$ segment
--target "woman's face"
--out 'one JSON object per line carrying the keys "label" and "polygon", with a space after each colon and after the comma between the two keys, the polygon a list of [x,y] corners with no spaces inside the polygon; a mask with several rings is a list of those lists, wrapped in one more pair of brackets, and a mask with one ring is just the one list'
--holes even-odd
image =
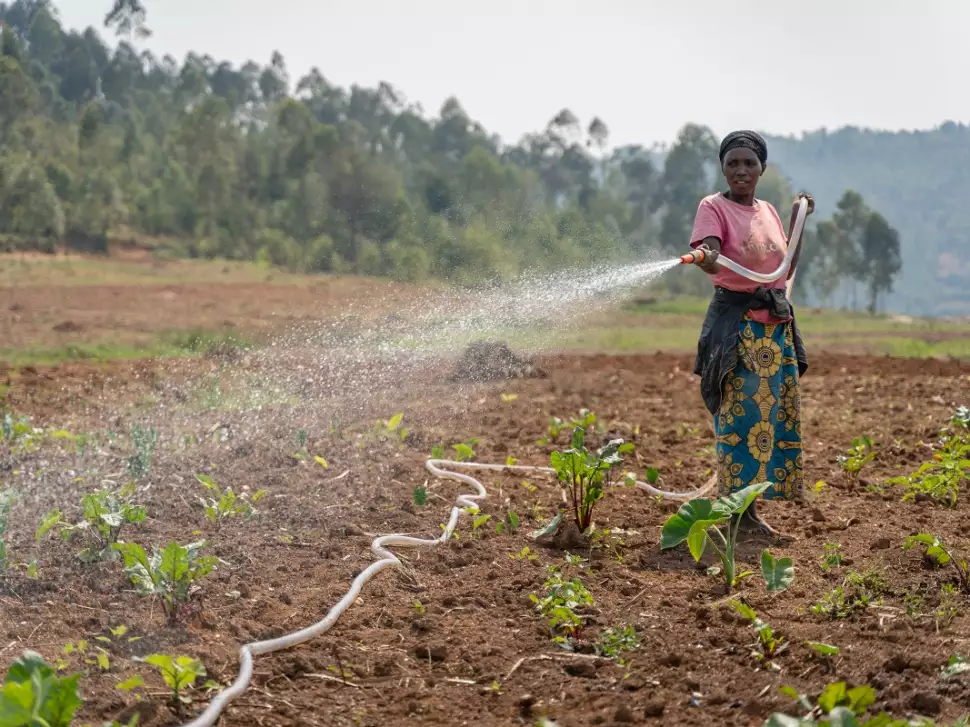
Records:
{"label": "woman's face", "polygon": [[760,161],[754,151],[748,148],[734,148],[726,153],[722,166],[722,172],[727,182],[732,195],[741,197],[754,194],[757,184],[762,173],[762,167]]}

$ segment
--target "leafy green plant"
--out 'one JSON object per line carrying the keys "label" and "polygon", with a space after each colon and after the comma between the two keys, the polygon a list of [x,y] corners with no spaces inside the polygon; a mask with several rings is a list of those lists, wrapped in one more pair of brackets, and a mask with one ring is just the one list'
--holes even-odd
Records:
{"label": "leafy green plant", "polygon": [[206,541],[200,541],[184,546],[172,541],[163,549],[154,548],[150,559],[141,546],[133,543],[115,543],[112,547],[120,552],[124,561],[126,573],[140,595],[158,597],[170,624],[177,623],[191,599],[199,589],[198,581],[215,569],[217,561],[215,557],[199,555]]}
{"label": "leafy green plant", "polygon": [[[206,671],[200,660],[186,656],[173,656],[162,654],[152,654],[139,660],[156,667],[165,683],[172,691],[172,703],[180,711],[184,705],[192,703],[189,692],[199,678],[206,676]],[[213,682],[207,682],[205,686],[218,686]]]}
{"label": "leafy green plant", "polygon": [[941,537],[927,533],[921,533],[907,537],[904,541],[903,548],[907,550],[917,545],[922,545],[924,549],[924,558],[935,566],[944,566],[948,564],[952,567],[957,577],[960,589],[965,593],[970,593],[970,566],[967,559],[963,557],[944,544]]}
{"label": "leafy green plant", "polygon": [[856,477],[864,467],[875,459],[874,444],[870,437],[864,436],[853,440],[852,445],[844,455],[837,456],[837,461],[844,471]]}
{"label": "leafy green plant", "polygon": [[751,623],[758,636],[757,650],[752,653],[760,660],[770,660],[784,651],[788,648],[788,642],[784,637],[776,633],[769,624],[762,620],[750,606],[740,601],[732,600],[731,605],[740,615]]}
{"label": "leafy green plant", "polygon": [[517,554],[510,553],[508,554],[511,559],[522,561],[534,561],[538,559],[538,555],[534,554],[528,546],[526,546]]}
{"label": "leafy green plant", "polygon": [[[808,696],[800,693],[792,687],[782,687],[780,691],[794,699],[807,714],[801,718],[794,718],[784,714],[774,714],[765,723],[765,727],[849,727],[861,727],[856,718],[862,716],[875,700],[875,692],[869,685],[850,688],[842,681],[827,684],[818,697],[814,705]],[[890,722],[865,722],[873,727],[889,727]]]}
{"label": "leafy green plant", "polygon": [[247,519],[255,517],[257,511],[254,505],[267,494],[267,490],[261,489],[250,495],[245,492],[238,496],[229,486],[222,490],[210,476],[195,474],[197,480],[217,497],[213,498],[200,498],[207,519],[213,522],[219,522],[237,516],[242,516]]}
{"label": "leafy green plant", "polygon": [[963,603],[963,599],[960,595],[958,590],[952,583],[945,583],[940,586],[938,605],[934,611],[935,624],[937,632],[949,626],[954,620],[958,614]]}
{"label": "leafy green plant", "polygon": [[622,454],[633,450],[634,446],[619,439],[611,441],[594,453],[589,451],[585,445],[585,429],[577,426],[573,431],[571,447],[562,452],[556,451],[551,454],[551,466],[555,470],[561,486],[566,490],[571,506],[571,513],[580,531],[586,533],[592,524],[592,517],[595,504],[604,496],[604,487],[612,485],[612,475],[613,467],[622,462]]}
{"label": "leafy green plant", "polygon": [[59,533],[62,540],[69,541],[79,533],[91,543],[77,553],[79,559],[86,563],[94,562],[117,555],[111,546],[118,541],[123,527],[143,522],[146,518],[145,506],[130,503],[135,491],[134,483],[130,483],[114,492],[103,490],[82,495],[81,504],[83,519],[75,524],[65,520],[60,510],[52,510],[45,514],[35,534],[38,541],[48,532]]}
{"label": "leafy green plant", "polygon": [[541,615],[546,618],[549,625],[554,631],[560,633],[552,639],[558,643],[568,644],[570,640],[578,637],[584,625],[583,617],[575,610],[582,607],[595,605],[593,598],[579,577],[575,577],[568,579],[564,578],[558,567],[554,565],[547,566],[548,577],[543,584],[544,592],[541,597],[533,592],[529,597]]}
{"label": "leafy green plant", "polygon": [[[728,591],[752,572],[736,573],[735,546],[741,517],[755,499],[769,487],[769,483],[751,485],[728,496],[714,499],[699,498],[686,502],[664,523],[661,533],[660,545],[662,550],[675,547],[686,541],[690,552],[696,562],[700,561],[708,545],[714,549],[720,560],[725,585]],[[794,580],[794,568],[791,558],[776,559],[766,549],[761,556],[762,573],[770,593],[787,589]],[[721,529],[721,525],[725,528],[727,535]]]}
{"label": "leafy green plant", "polygon": [[78,684],[81,674],[77,673],[64,677],[58,677],[54,668],[48,665],[38,653],[28,650],[12,663],[6,674],[0,696],[0,725],[12,727],[70,727],[76,711],[83,703],[78,691]]}
{"label": "leafy green plant", "polygon": [[128,471],[130,476],[136,479],[143,477],[148,473],[151,465],[154,451],[157,441],[157,431],[153,428],[145,429],[134,423],[131,428],[131,440],[136,452],[128,459]]}
{"label": "leafy green plant", "polygon": [[414,504],[418,506],[422,506],[426,505],[428,497],[428,493],[426,488],[422,486],[418,486],[413,489],[412,497]]}
{"label": "leafy green plant", "polygon": [[902,497],[903,501],[924,498],[948,507],[954,506],[957,501],[961,483],[970,478],[970,442],[962,436],[955,436],[944,439],[941,449],[934,453],[932,460],[924,463],[912,474],[889,479],[887,484],[903,486],[906,491]]}

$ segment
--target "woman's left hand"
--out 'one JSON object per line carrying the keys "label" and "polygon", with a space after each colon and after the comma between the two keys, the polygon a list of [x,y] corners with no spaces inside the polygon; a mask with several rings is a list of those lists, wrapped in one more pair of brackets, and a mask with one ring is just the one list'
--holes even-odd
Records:
{"label": "woman's left hand", "polygon": [[813,197],[806,192],[799,192],[793,205],[793,216],[797,209],[799,200],[806,199],[808,204],[807,210],[807,214],[810,215],[814,212],[815,204]]}

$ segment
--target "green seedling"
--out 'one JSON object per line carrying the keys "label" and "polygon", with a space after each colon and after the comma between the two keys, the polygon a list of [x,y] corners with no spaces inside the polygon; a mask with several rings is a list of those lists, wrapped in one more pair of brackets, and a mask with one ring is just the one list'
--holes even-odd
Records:
{"label": "green seedling", "polygon": [[116,552],[112,548],[113,543],[119,542],[121,531],[127,526],[144,522],[146,518],[145,506],[132,504],[130,500],[136,490],[133,482],[114,492],[103,490],[83,495],[81,501],[83,519],[76,523],[71,523],[65,520],[60,509],[47,512],[35,533],[35,537],[39,542],[47,532],[58,533],[63,541],[70,541],[77,533],[86,538],[90,544],[77,553],[77,557],[85,564],[116,557]]}
{"label": "green seedling", "polygon": [[587,606],[594,606],[593,597],[579,578],[565,579],[554,564],[546,568],[549,575],[543,585],[543,596],[530,593],[530,599],[536,606],[537,611],[546,619],[551,629],[558,634],[553,639],[556,643],[568,644],[579,636],[584,625],[583,617],[575,610]]}
{"label": "green seedling", "polygon": [[[63,656],[75,656],[88,666],[96,666],[102,671],[108,671],[110,668],[110,658],[107,651],[101,647],[95,646],[93,652],[89,650],[90,643],[83,639],[76,642],[68,642],[62,649]],[[59,671],[67,668],[66,662],[61,661],[57,666]]]}
{"label": "green seedling", "polygon": [[77,673],[63,677],[58,677],[54,668],[48,665],[38,653],[28,650],[12,663],[6,674],[0,696],[0,725],[12,727],[70,727],[75,714],[83,703],[78,691],[78,684],[81,674]]}
{"label": "green seedling", "polygon": [[945,439],[941,449],[933,455],[933,460],[923,463],[914,473],[889,479],[887,484],[903,486],[906,491],[902,497],[903,501],[924,498],[950,508],[956,504],[961,483],[970,478],[970,441],[962,436],[954,436]]}
{"label": "green seedling", "polygon": [[836,543],[825,543],[823,547],[823,557],[821,567],[824,570],[841,567],[843,563],[843,557],[841,553],[841,545]]}
{"label": "green seedling", "polygon": [[431,459],[441,460],[445,458],[445,449],[443,444],[439,444],[432,447],[431,452]]}
{"label": "green seedling", "polygon": [[263,489],[257,491],[250,496],[246,492],[238,496],[229,486],[222,491],[213,479],[206,475],[196,474],[197,480],[217,497],[213,498],[199,498],[203,506],[206,518],[212,522],[219,522],[237,516],[242,516],[246,519],[250,519],[256,516],[257,511],[254,505],[267,494],[267,490]]}
{"label": "green seedling", "polygon": [[571,514],[580,532],[586,533],[592,524],[593,511],[596,504],[604,495],[604,488],[613,485],[612,478],[613,467],[622,462],[622,455],[633,450],[634,446],[619,439],[613,440],[594,453],[589,451],[585,445],[585,429],[577,426],[573,431],[571,447],[563,452],[553,452],[550,459],[552,467],[556,472],[560,486],[566,491],[571,507]]}
{"label": "green seedling", "polygon": [[903,549],[908,549],[921,544],[924,548],[924,558],[934,566],[944,566],[949,564],[953,569],[957,577],[960,588],[964,593],[970,593],[970,567],[967,560],[945,545],[940,537],[927,533],[920,533],[916,535],[909,536],[904,540]]}
{"label": "green seedling", "polygon": [[476,438],[468,440],[465,442],[453,445],[452,448],[455,452],[455,461],[461,462],[470,461],[474,458],[476,454],[474,448],[480,441]]}
{"label": "green seedling", "polygon": [[496,532],[501,535],[503,532],[508,531],[511,535],[517,532],[519,525],[519,517],[515,512],[510,510],[506,514],[503,520],[496,523]]}
{"label": "green seedling", "polygon": [[619,658],[625,653],[639,648],[640,640],[634,625],[626,624],[621,627],[608,627],[602,632],[594,645],[595,654],[609,658]]}
{"label": "green seedling", "polygon": [[153,454],[157,440],[157,431],[153,428],[144,429],[133,423],[131,430],[131,440],[136,452],[128,459],[128,472],[131,477],[137,479],[147,475],[151,465]]}
{"label": "green seedling", "polygon": [[472,522],[472,535],[477,538],[481,536],[481,530],[488,522],[491,518],[491,515],[487,513],[479,515],[477,510],[475,516]]}
{"label": "green seedling", "polygon": [[815,614],[833,619],[847,618],[860,611],[882,602],[881,596],[888,591],[888,585],[881,574],[873,570],[862,572],[849,572],[841,584],[834,589],[821,600],[812,605],[810,610]]}
{"label": "green seedling", "polygon": [[412,497],[414,504],[418,506],[422,506],[426,505],[428,497],[428,493],[426,488],[422,486],[418,486],[413,489]]}
{"label": "green seedling", "polygon": [[402,426],[403,420],[403,413],[397,413],[388,419],[379,421],[375,425],[374,434],[378,441],[382,442],[393,441],[403,442],[407,438],[408,432],[407,428]]}
{"label": "green seedling", "polygon": [[844,681],[827,684],[813,705],[808,695],[800,693],[791,686],[780,687],[780,691],[795,700],[807,714],[801,718],[796,718],[783,714],[774,714],[764,723],[766,727],[901,727],[909,722],[896,723],[886,720],[888,715],[880,715],[879,721],[858,722],[857,718],[862,716],[875,701],[875,691],[869,686],[848,688]]}
{"label": "green seedling", "polygon": [[760,660],[769,660],[777,656],[788,648],[788,643],[786,639],[773,631],[772,627],[761,619],[751,607],[741,601],[733,600],[730,604],[740,615],[751,623],[758,636],[757,650],[751,653]]}
{"label": "green seedling", "polygon": [[948,660],[947,664],[940,669],[940,676],[942,680],[947,680],[964,673],[970,672],[970,660],[958,655],[951,655]]}
{"label": "green seedling", "polygon": [[421,615],[425,615],[426,610],[424,606],[421,602],[416,600],[412,605],[417,614]]}
{"label": "green seedling", "polygon": [[519,553],[515,554],[509,553],[509,557],[512,559],[522,561],[524,560],[529,561],[534,561],[538,559],[538,556],[534,553],[532,553],[529,547],[525,546]]}
{"label": "green seedling", "polygon": [[537,444],[544,445],[557,443],[561,433],[565,430],[574,430],[577,426],[588,432],[595,431],[600,434],[603,430],[602,424],[598,423],[596,414],[586,408],[582,408],[577,415],[572,415],[566,420],[550,415],[547,428],[548,437],[541,440]]}
{"label": "green seedling", "polygon": [[510,455],[506,457],[506,461],[505,463],[507,467],[513,467],[517,463],[518,459]]}
{"label": "green seedling", "polygon": [[817,657],[828,658],[839,655],[840,651],[839,647],[822,642],[805,641],[805,645],[810,648]]}
{"label": "green seedling", "polygon": [[198,582],[215,569],[217,561],[215,557],[199,555],[206,541],[200,541],[184,546],[171,542],[163,549],[154,548],[150,559],[142,547],[133,543],[117,543],[112,546],[122,554],[126,573],[140,595],[159,597],[169,623],[176,624],[199,588]]}
{"label": "green seedling", "polygon": [[[154,654],[138,659],[157,668],[166,685],[172,690],[172,703],[180,713],[183,706],[192,703],[188,692],[195,684],[198,678],[206,676],[206,671],[200,660],[186,656],[179,656],[175,657],[163,654]],[[207,682],[205,686],[218,686],[213,682]]]}
{"label": "green seedling", "polygon": [[875,459],[874,444],[872,440],[867,435],[853,440],[852,445],[846,452],[846,454],[837,456],[837,461],[842,469],[853,476],[857,476],[864,467]]}
{"label": "green seedling", "polygon": [[[700,561],[708,545],[714,549],[720,560],[725,586],[728,591],[752,572],[736,573],[735,546],[741,517],[755,499],[769,487],[769,482],[749,486],[730,495],[713,500],[700,498],[684,503],[677,512],[666,521],[662,529],[660,544],[662,550],[675,547],[686,541],[690,552],[696,562]],[[769,592],[783,591],[790,586],[794,578],[793,561],[789,558],[776,559],[766,549],[761,556],[762,574]]]}
{"label": "green seedling", "polygon": [[939,601],[934,613],[936,631],[938,632],[952,624],[958,614],[963,603],[963,599],[958,590],[952,583],[945,583],[940,586]]}

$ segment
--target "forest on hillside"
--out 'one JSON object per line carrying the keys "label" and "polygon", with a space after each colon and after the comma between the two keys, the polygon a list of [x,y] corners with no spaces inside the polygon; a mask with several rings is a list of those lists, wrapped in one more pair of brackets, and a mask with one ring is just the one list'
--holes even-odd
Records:
{"label": "forest on hillside", "polygon": [[[414,281],[434,277],[472,285],[507,279],[524,270],[657,258],[685,250],[699,199],[721,187],[716,170],[718,141],[704,125],[686,124],[670,148],[610,147],[608,124],[600,118],[579,119],[567,108],[552,114],[547,127],[508,145],[470,118],[457,98],[448,99],[432,117],[388,82],[375,88],[335,86],[316,68],[294,79],[280,51],[263,64],[251,61],[240,66],[192,52],[182,62],[138,48],[143,13],[115,12],[138,2],[118,0],[106,21],[119,32],[114,47],[96,29],[66,30],[49,0],[17,0],[0,6],[0,249],[108,251],[109,241],[133,241],[170,255],[260,260],[296,271],[361,273]],[[878,307],[900,269],[899,250],[926,242],[906,239],[853,188],[851,174],[811,189],[829,218],[815,215],[798,275],[799,295],[816,302]],[[788,218],[793,193],[786,173],[807,164],[788,150],[791,167],[770,164],[757,192]],[[709,285],[699,274],[670,276],[665,284],[679,290],[707,291]],[[793,176],[801,188],[814,178],[800,171]]]}

